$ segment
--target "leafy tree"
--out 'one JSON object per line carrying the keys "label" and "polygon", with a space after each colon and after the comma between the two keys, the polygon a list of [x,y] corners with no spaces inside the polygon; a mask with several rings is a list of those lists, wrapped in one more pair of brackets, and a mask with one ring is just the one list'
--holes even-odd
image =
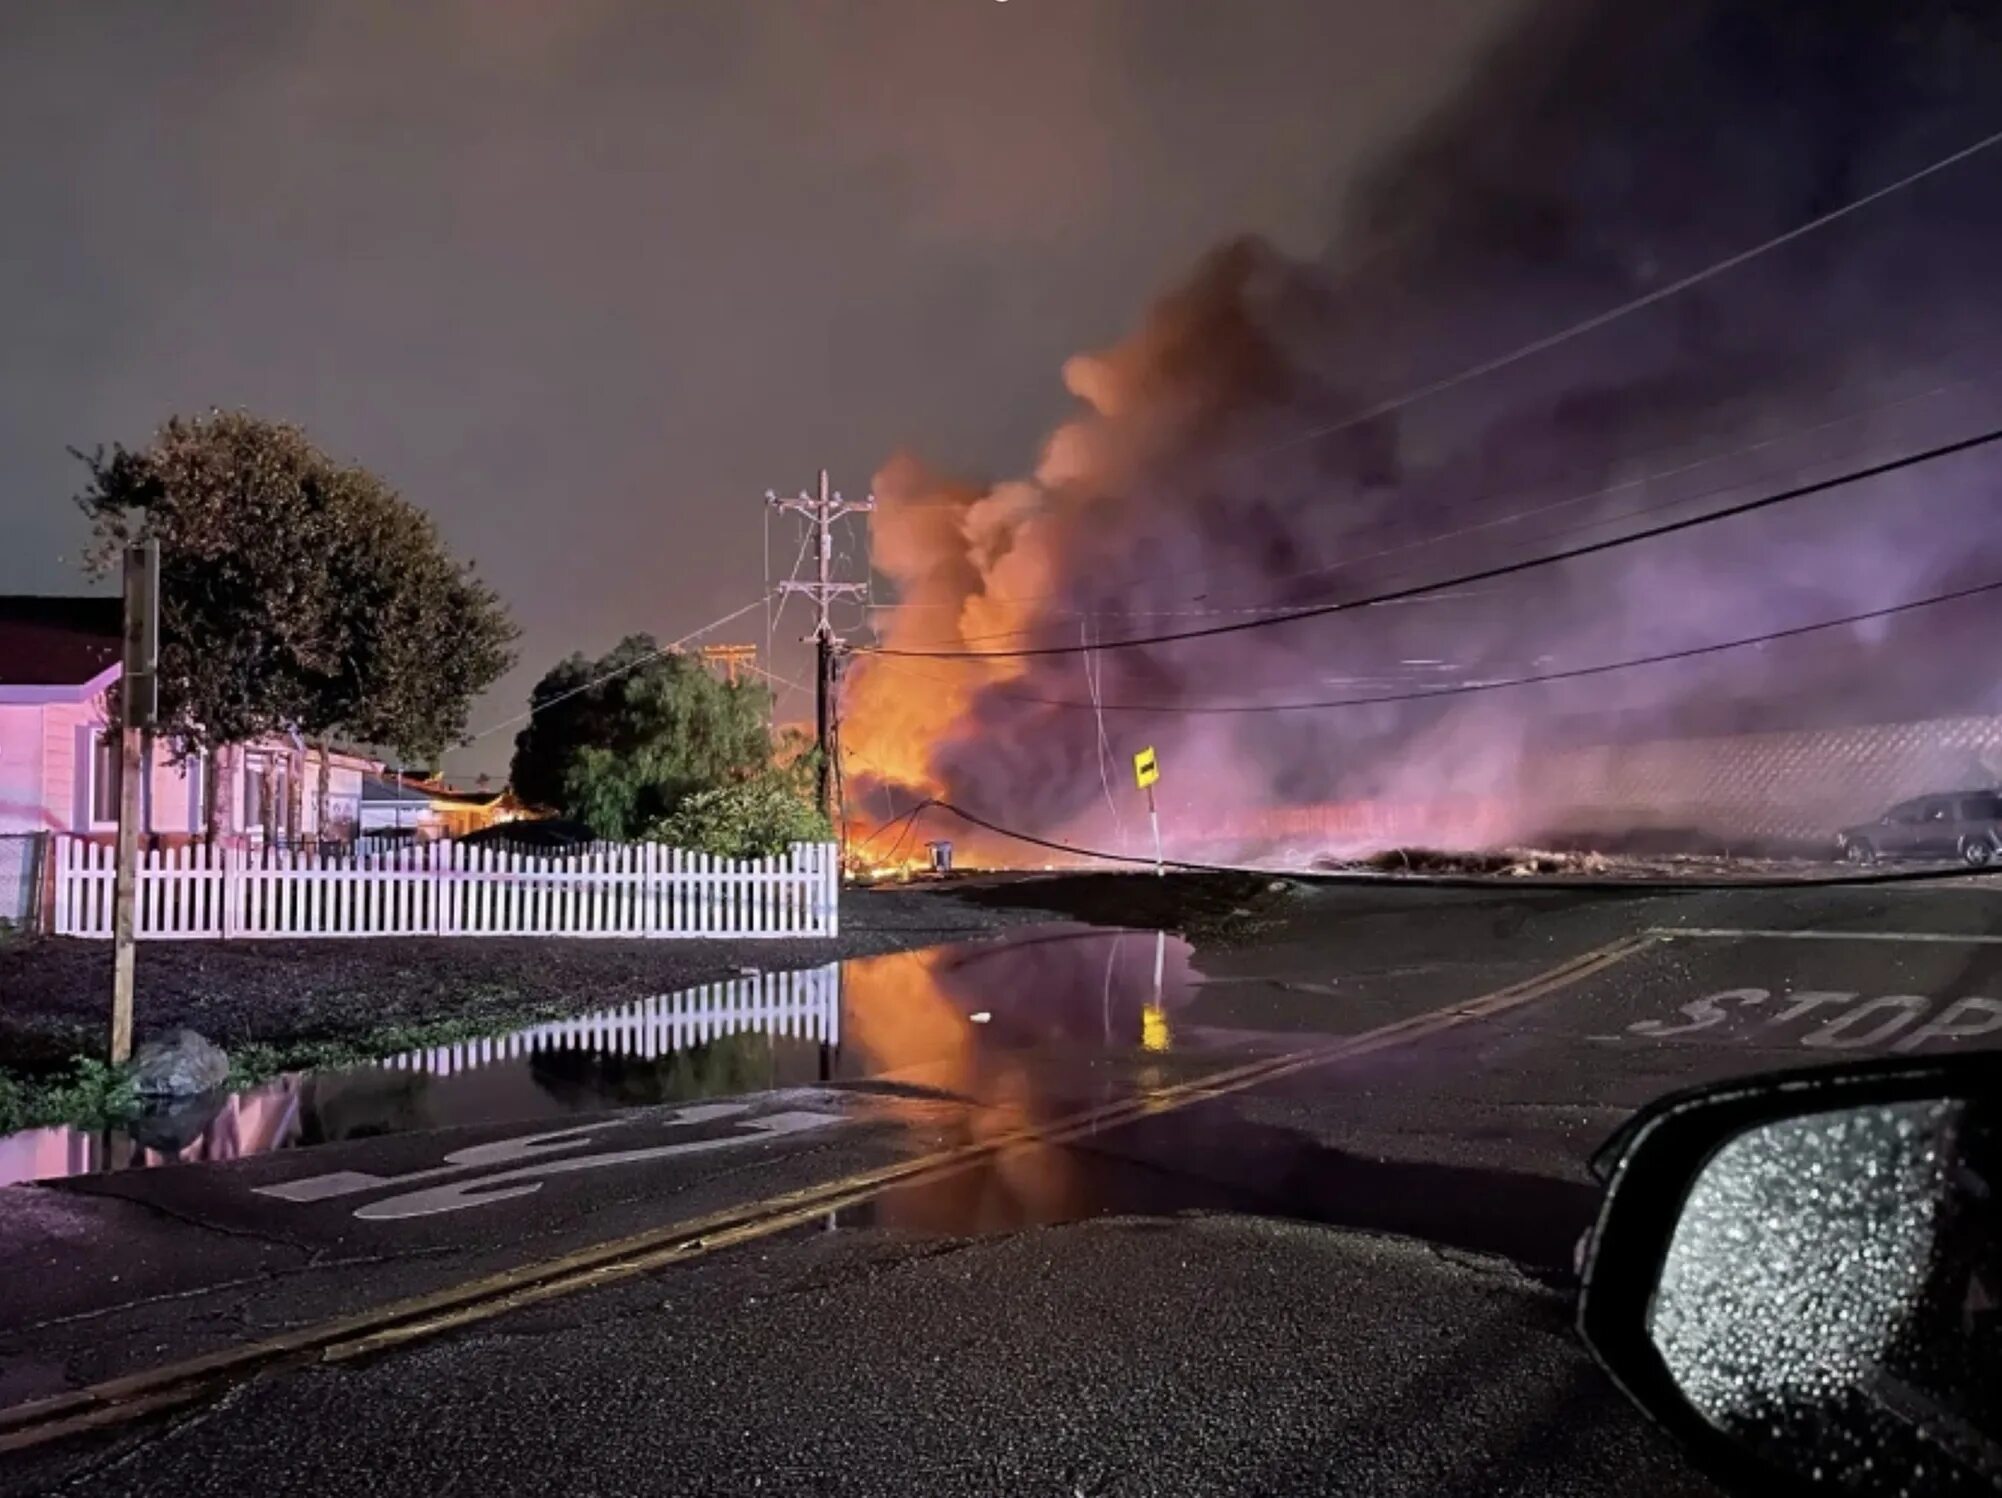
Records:
{"label": "leafy tree", "polygon": [[77,499],[94,529],[85,569],[96,578],[112,572],[127,541],[152,536],[161,544],[160,733],[180,756],[269,735],[298,735],[322,743],[336,737],[417,759],[433,757],[462,735],[472,700],[510,666],[515,629],[494,592],[446,552],[432,522],[375,475],[328,458],[297,427],[238,412],[169,419],[147,448],[83,454],[91,484]]}
{"label": "leafy tree", "polygon": [[693,793],[653,829],[652,836],[675,845],[729,858],[760,858],[782,853],[793,843],[831,840],[832,830],[799,783],[776,770],[750,781]]}
{"label": "leafy tree", "polygon": [[671,813],[692,793],[750,779],[769,768],[772,750],[767,727],[767,693],[760,684],[722,682],[693,657],[663,652],[650,634],[630,635],[597,661],[575,654],[550,671],[532,691],[530,720],[517,736],[510,782],[519,799],[557,809],[608,838],[633,838]]}

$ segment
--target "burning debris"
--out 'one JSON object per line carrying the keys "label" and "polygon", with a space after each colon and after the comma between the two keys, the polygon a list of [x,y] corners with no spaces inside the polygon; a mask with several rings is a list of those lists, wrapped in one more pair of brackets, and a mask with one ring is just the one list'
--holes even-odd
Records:
{"label": "burning debris", "polygon": [[[1443,844],[1506,848],[1557,824],[1591,785],[1526,793],[1523,768],[1565,742],[1616,742],[1822,721],[1868,722],[1995,692],[1960,665],[1988,622],[1975,605],[1767,649],[1529,689],[1487,692],[1485,683],[1546,668],[1664,653],[1878,606],[2002,570],[2002,531],[1979,457],[1476,589],[1316,622],[1104,652],[1074,648],[1181,631],[1440,578],[1900,453],[1990,422],[1980,341],[2002,314],[1987,281],[2002,235],[1991,174],[1955,170],[1601,330],[1421,401],[1372,406],[1676,279],[1858,197],[1980,134],[2002,54],[2002,13],[1935,0],[1833,11],[1810,0],[1654,0],[1615,7],[1551,0],[1353,196],[1341,238],[1314,264],[1248,240],[1218,248],[1123,341],[1064,368],[1080,411],[1049,436],[1029,476],[986,486],[945,478],[905,455],[877,475],[876,564],[898,593],[881,644],[895,650],[983,652],[979,659],[860,658],[845,687],[851,814],[877,827],[940,795],[1008,825],[1087,848],[1142,853],[1145,829],[1115,775],[1135,744],[1160,743],[1168,852],[1202,859],[1242,821],[1309,804],[1432,806],[1417,835]],[[1574,854],[1469,855],[1504,870],[1570,871]],[[1329,698],[1403,700],[1324,711],[1206,712]],[[993,862],[1020,862],[1021,849],[983,836],[972,849]]]}
{"label": "burning debris", "polygon": [[1520,849],[1491,852],[1452,852],[1422,848],[1384,849],[1355,862],[1325,857],[1315,859],[1312,866],[1319,871],[1365,871],[1407,874],[1457,874],[1519,876],[1569,874],[1604,874],[1614,866],[1611,860],[1594,853],[1566,853]]}

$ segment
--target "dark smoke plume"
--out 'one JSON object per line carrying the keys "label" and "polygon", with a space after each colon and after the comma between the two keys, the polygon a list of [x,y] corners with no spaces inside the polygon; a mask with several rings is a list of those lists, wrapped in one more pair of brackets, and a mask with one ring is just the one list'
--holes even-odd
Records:
{"label": "dark smoke plume", "polygon": [[[1051,437],[1032,476],[989,488],[944,483],[903,459],[880,476],[879,564],[905,599],[887,644],[984,649],[1152,634],[1435,578],[1636,528],[1971,433],[1997,421],[2002,380],[2002,148],[1983,154],[1688,291],[1502,370],[1358,423],[1354,413],[1614,306],[1854,200],[2002,126],[2002,10],[1954,2],[1560,0],[1530,15],[1473,80],[1355,189],[1345,230],[1319,264],[1300,264],[1254,241],[1219,247],[1118,346],[1072,360],[1064,376],[1084,410]],[[1094,715],[1020,699],[1209,704],[1371,695],[1653,654],[1884,606],[2002,575],[2001,461],[1983,453],[1445,598],[1196,642],[1104,654],[1016,661],[859,662],[847,700],[861,814],[939,790],[1014,827],[1104,841],[1136,830],[1103,785]],[[1440,807],[1433,835],[1460,843],[1527,837],[1565,818],[1548,789],[1526,794],[1525,765],[1568,746],[2002,708],[1985,646],[1999,611],[1979,602],[1791,644],[1585,681],[1411,704],[1241,718],[1114,714],[1105,721],[1114,774],[1141,743],[1160,747],[1171,825],[1197,830],[1269,807],[1374,800]]]}

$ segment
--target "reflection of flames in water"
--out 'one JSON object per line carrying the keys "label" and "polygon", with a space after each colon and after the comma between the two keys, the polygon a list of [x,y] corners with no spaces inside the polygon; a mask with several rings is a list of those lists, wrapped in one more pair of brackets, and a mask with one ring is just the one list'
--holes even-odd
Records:
{"label": "reflection of flames in water", "polygon": [[[985,950],[939,949],[850,962],[843,973],[843,1036],[861,1060],[859,1072],[939,1090],[970,1105],[921,1116],[925,1147],[999,1145],[1028,1124],[1043,1123],[1103,1099],[1090,1090],[1074,1093],[1052,1069],[1075,1045],[1052,1052],[1049,1042],[1087,1042],[1113,1050],[1168,1050],[1174,1029],[1168,1007],[1193,993],[1186,943],[1156,935],[1070,934]],[[1087,1187],[1074,1158],[1065,1148],[1038,1142],[1003,1148],[965,1172],[923,1190],[890,1194],[877,1204],[877,1220],[899,1227],[956,1230],[1066,1217]],[[1154,1074],[1143,1070],[1137,1078],[1144,1087]]]}
{"label": "reflection of flames in water", "polygon": [[[968,1010],[949,998],[945,969],[953,954],[937,949],[851,963],[843,981],[844,1043],[855,1047],[867,1072],[932,1088],[974,1103],[941,1116],[941,1139],[926,1142],[934,1147],[996,1144],[1037,1118],[1038,1095],[1021,1055],[986,1046]],[[1018,1201],[1064,1190],[1070,1167],[1062,1152],[1043,1145],[1000,1150],[986,1167],[1000,1192]]]}
{"label": "reflection of flames in water", "polygon": [[[1097,1079],[1067,1084],[1059,1065],[1065,1058],[1168,1049],[1175,1039],[1171,1009],[1192,994],[1185,943],[1141,934],[1062,932],[992,946],[942,948],[733,980],[608,1011],[400,1055],[355,1072],[286,1076],[221,1100],[189,1123],[186,1144],[150,1149],[119,1133],[57,1127],[0,1138],[0,1184],[183,1161],[228,1160],[308,1143],[457,1122],[448,1094],[461,1084],[504,1078],[550,1053],[669,1063],[733,1035],[761,1034],[806,1046],[841,1047],[840,1076],[886,1079],[936,1091],[947,1106],[885,1102],[893,1110],[908,1106],[914,1150],[1005,1144],[1018,1131],[1102,1100]],[[999,1217],[1055,1213],[1081,1189],[1072,1161],[1061,1149],[1031,1144],[1002,1150],[981,1162],[976,1188]],[[1134,1077],[1145,1088],[1159,1079],[1143,1067]],[[776,1075],[755,1085],[785,1085]]]}

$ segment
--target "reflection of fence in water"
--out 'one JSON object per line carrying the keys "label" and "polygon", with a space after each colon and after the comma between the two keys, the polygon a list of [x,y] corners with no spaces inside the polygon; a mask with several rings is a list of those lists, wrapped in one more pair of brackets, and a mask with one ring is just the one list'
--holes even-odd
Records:
{"label": "reflection of fence in water", "polygon": [[[287,1075],[275,1078],[252,1091],[225,1096],[195,1137],[183,1143],[146,1145],[123,1131],[108,1131],[61,1125],[32,1129],[0,1138],[0,1186],[173,1161],[215,1161],[245,1158],[283,1147],[296,1139],[300,1131],[300,1077]],[[144,1139],[144,1123],[131,1129]]]}
{"label": "reflection of fence in water", "polygon": [[798,971],[749,975],[672,994],[649,997],[622,1008],[546,1023],[503,1035],[475,1038],[401,1054],[377,1063],[385,1068],[445,1076],[550,1050],[583,1050],[646,1059],[670,1055],[726,1036],[750,1032],[833,1045],[840,1041],[840,967],[836,963]]}

